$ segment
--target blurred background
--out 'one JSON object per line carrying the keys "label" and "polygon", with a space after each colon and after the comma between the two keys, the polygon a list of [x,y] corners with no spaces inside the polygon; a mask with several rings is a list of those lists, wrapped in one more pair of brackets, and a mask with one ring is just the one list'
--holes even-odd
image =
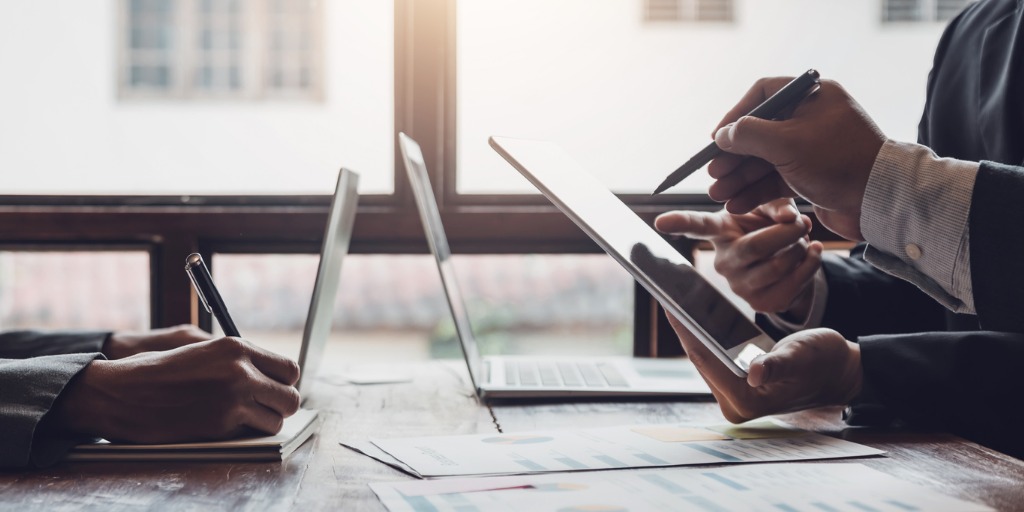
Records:
{"label": "blurred background", "polygon": [[[53,0],[0,1],[0,60],[9,72],[0,85],[0,192],[17,208],[92,197],[131,197],[276,196],[320,196],[330,194],[341,165],[361,173],[360,193],[400,201],[394,144],[403,58],[396,60],[405,15],[443,2],[368,0]],[[445,29],[454,63],[450,84],[454,131],[446,136],[454,180],[446,189],[453,198],[505,197],[511,205],[533,189],[485,143],[494,134],[554,140],[623,197],[648,193],[670,171],[707,143],[718,120],[759,76],[794,75],[812,67],[845,86],[892,139],[915,140],[931,58],[944,25],[967,4],[965,0],[449,0],[454,13]],[[603,254],[541,254],[526,248],[519,254],[461,254],[454,259],[485,352],[630,354],[634,345],[634,288],[631,278]],[[150,303],[155,284],[151,251],[133,244],[52,248],[21,244],[16,238],[0,241],[0,328],[143,329],[153,324]],[[422,254],[355,254],[344,261],[331,352],[348,359],[458,357],[454,334],[432,258]],[[295,356],[318,263],[316,254],[213,254],[216,279],[243,335]],[[698,172],[672,192],[700,196],[710,181]],[[697,265],[711,275],[709,252],[698,253]]]}

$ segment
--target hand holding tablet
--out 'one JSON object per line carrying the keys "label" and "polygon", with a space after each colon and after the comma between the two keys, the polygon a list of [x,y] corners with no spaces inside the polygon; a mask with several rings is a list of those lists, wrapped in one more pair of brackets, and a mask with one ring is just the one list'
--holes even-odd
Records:
{"label": "hand holding tablet", "polygon": [[551,143],[498,137],[492,137],[489,144],[510,163],[620,264],[736,376],[746,378],[748,368],[754,358],[771,350],[775,342],[702,277],[683,256],[613,194],[584,170],[558,147]]}

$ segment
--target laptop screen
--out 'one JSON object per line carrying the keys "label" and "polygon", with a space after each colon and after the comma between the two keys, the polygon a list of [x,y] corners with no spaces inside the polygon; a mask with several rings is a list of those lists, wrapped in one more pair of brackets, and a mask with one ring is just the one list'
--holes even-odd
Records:
{"label": "laptop screen", "polygon": [[430,182],[425,163],[420,147],[415,141],[403,133],[399,133],[399,143],[410,182],[431,251],[435,256],[443,286],[475,390],[481,376],[480,371],[481,357],[470,325],[468,312],[459,287],[451,258],[451,253]]}
{"label": "laptop screen", "polygon": [[339,285],[342,260],[348,251],[358,200],[357,188],[359,176],[354,172],[342,168],[339,174],[335,192],[326,224],[316,280],[304,329],[303,340],[298,363],[301,369],[300,381],[296,384],[303,399],[308,396],[312,381],[320,366],[323,350],[331,331],[332,315]]}

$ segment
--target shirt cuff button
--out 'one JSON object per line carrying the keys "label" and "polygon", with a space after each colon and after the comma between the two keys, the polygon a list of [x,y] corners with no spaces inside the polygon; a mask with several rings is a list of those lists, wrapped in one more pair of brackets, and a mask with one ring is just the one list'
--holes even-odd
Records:
{"label": "shirt cuff button", "polygon": [[908,257],[912,260],[916,261],[920,259],[922,255],[922,249],[918,245],[914,244],[907,244],[905,247],[905,251]]}

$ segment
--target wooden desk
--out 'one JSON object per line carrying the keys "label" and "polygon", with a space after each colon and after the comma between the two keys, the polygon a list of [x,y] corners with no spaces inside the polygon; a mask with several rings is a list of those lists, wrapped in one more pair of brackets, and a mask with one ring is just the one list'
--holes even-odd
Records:
{"label": "wooden desk", "polygon": [[[496,405],[489,408],[478,404],[469,387],[464,366],[450,361],[414,365],[415,381],[407,383],[363,386],[346,384],[337,376],[327,375],[309,405],[320,410],[323,422],[318,434],[283,463],[68,463],[44,470],[0,473],[0,510],[138,510],[385,510],[367,486],[368,482],[401,480],[410,477],[338,445],[340,439],[517,431],[546,428],[582,427],[651,422],[724,422],[714,402],[589,402],[573,404]],[[984,502],[1001,510],[1024,509],[1024,463],[947,434],[843,428],[836,408],[788,415],[782,418],[796,425],[886,450],[887,456],[858,460],[862,463],[897,477],[965,499]]]}

